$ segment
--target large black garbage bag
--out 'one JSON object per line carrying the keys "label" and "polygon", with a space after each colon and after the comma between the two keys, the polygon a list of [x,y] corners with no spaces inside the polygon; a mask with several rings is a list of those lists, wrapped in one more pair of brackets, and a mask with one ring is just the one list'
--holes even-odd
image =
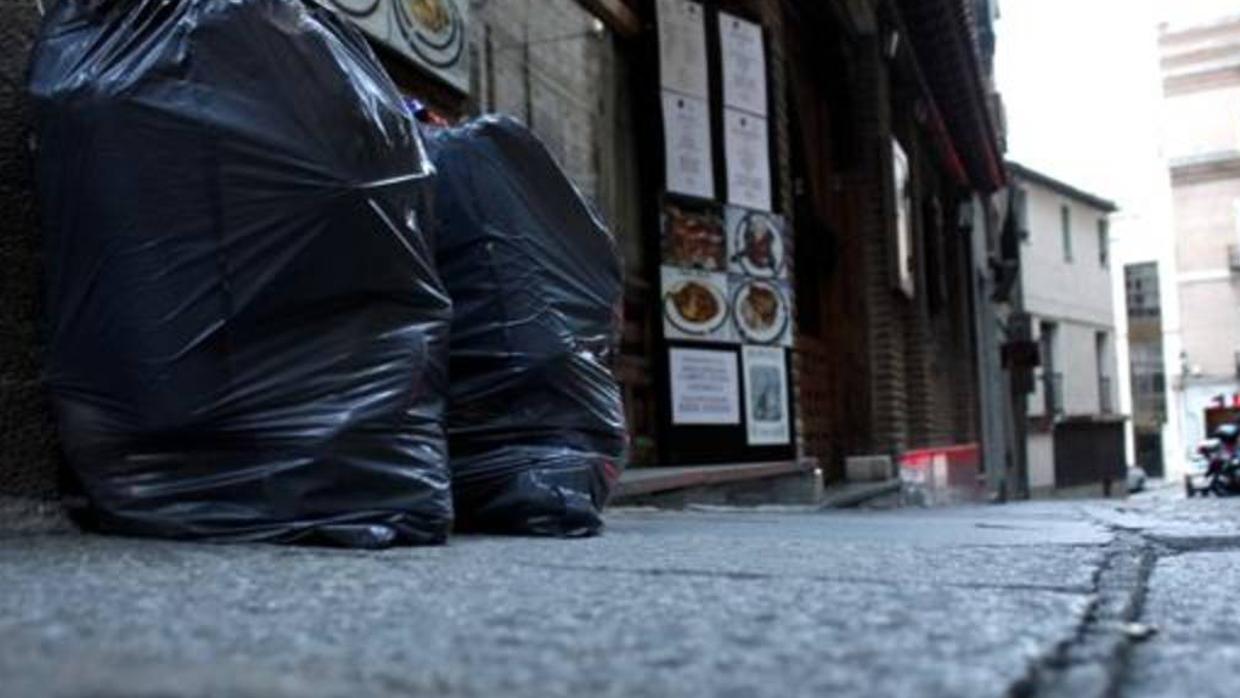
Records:
{"label": "large black garbage bag", "polygon": [[79,518],[101,531],[154,536],[331,544],[366,547],[443,541],[452,519],[442,419],[449,305],[414,215],[431,174],[415,125],[395,89],[360,36],[330,13],[296,0],[73,1],[60,2],[46,19],[34,54],[30,87],[36,106],[38,178],[46,235],[48,338],[47,376],[71,473],[86,498]]}
{"label": "large black garbage bag", "polygon": [[591,535],[601,528],[600,512],[620,471],[626,439],[620,391],[609,366],[617,338],[622,275],[614,240],[537,139],[516,121],[501,117],[486,117],[456,128],[429,131],[427,146],[437,171],[434,204],[436,258],[454,307],[449,349],[452,384],[447,423],[458,529],[541,535]]}

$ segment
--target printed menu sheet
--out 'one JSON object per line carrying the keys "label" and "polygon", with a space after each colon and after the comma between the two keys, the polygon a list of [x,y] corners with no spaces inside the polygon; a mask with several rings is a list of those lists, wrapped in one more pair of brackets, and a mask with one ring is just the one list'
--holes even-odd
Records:
{"label": "printed menu sheet", "polygon": [[767,116],[767,86],[764,41],[761,26],[724,12],[719,12],[719,29],[723,79],[723,97],[725,106],[746,111],[759,116]]}
{"label": "printed menu sheet", "polygon": [[769,143],[767,120],[743,111],[724,108],[725,145],[728,191],[728,203],[762,211],[771,211],[772,205]]}
{"label": "printed menu sheet", "polygon": [[667,91],[663,91],[663,104],[666,180],[667,191],[709,199],[715,196],[714,171],[709,110],[707,101]]}
{"label": "printed menu sheet", "polygon": [[708,98],[708,71],[704,11],[700,4],[686,0],[659,0],[657,7],[660,54],[660,67],[661,87],[704,100]]}
{"label": "printed menu sheet", "polygon": [[669,355],[671,382],[673,423],[683,425],[740,425],[739,381],[736,352],[672,348]]}

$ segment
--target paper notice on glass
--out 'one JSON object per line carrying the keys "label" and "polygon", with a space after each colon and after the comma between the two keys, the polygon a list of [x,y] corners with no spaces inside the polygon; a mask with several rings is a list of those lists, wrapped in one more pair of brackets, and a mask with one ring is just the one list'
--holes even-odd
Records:
{"label": "paper notice on glass", "polygon": [[767,113],[767,86],[763,35],[761,26],[721,11],[718,15],[723,79],[723,94],[725,106],[744,110],[764,117]]}
{"label": "paper notice on glass", "polygon": [[666,184],[667,191],[703,198],[713,198],[715,194],[713,157],[708,102],[664,90],[663,96]]}
{"label": "paper notice on glass", "polygon": [[914,297],[916,286],[912,233],[910,175],[910,169],[908,157],[898,141],[893,136],[892,140],[893,160],[893,188],[896,206],[896,238],[898,273],[898,287],[910,298]]}
{"label": "paper notice on glass", "polygon": [[703,99],[708,98],[708,75],[704,12],[700,4],[686,0],[659,0],[657,7],[660,54],[661,87]]}
{"label": "paper notice on glass", "polygon": [[725,148],[729,203],[762,211],[770,211],[772,207],[771,194],[771,180],[767,120],[738,110],[724,109]]}
{"label": "paper notice on glass", "polygon": [[680,425],[740,425],[740,393],[736,354],[732,352],[672,348],[670,352],[670,365],[673,423]]}
{"label": "paper notice on glass", "polygon": [[785,445],[791,442],[788,390],[785,352],[783,348],[769,347],[746,346],[742,347],[746,408],[747,444],[751,446]]}

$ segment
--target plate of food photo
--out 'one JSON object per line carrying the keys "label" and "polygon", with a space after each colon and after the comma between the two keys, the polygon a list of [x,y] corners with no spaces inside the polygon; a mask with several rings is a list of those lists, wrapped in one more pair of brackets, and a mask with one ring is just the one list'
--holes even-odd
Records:
{"label": "plate of food photo", "polygon": [[723,225],[718,213],[686,206],[668,205],[665,210],[666,241],[665,248],[665,262],[675,266],[712,271],[726,271],[726,246]]}
{"label": "plate of food photo", "polygon": [[725,322],[727,314],[727,307],[725,297],[721,291],[707,281],[699,279],[686,279],[673,284],[664,295],[665,316],[675,328],[689,335],[705,336],[717,331]]}
{"label": "plate of food photo", "polygon": [[397,25],[410,47],[423,61],[436,68],[447,68],[457,64],[463,52],[465,31],[461,17],[454,0],[400,0],[395,3]]}
{"label": "plate of food photo", "polygon": [[760,344],[771,344],[781,339],[789,323],[789,312],[787,300],[779,287],[770,282],[759,280],[751,280],[742,285],[735,294],[733,306],[737,326],[743,338],[747,341]]}

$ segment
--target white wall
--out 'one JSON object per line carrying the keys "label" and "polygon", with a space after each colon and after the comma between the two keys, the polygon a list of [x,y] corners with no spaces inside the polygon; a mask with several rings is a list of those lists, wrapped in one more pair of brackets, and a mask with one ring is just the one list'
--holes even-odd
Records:
{"label": "white wall", "polygon": [[[1029,234],[1022,247],[1022,279],[1025,308],[1031,315],[1035,337],[1040,337],[1041,322],[1054,322],[1058,329],[1053,351],[1056,371],[1063,376],[1063,406],[1067,416],[1102,414],[1096,340],[1097,332],[1105,332],[1107,337],[1102,374],[1110,379],[1110,408],[1118,414],[1118,383],[1120,375],[1116,358],[1117,337],[1112,282],[1115,261],[1109,253],[1106,265],[1101,262],[1098,221],[1106,217],[1105,212],[1036,182],[1018,179],[1017,184],[1026,190]],[[1072,260],[1065,258],[1060,210],[1065,205],[1070,208]],[[1029,400],[1029,413],[1033,416],[1043,415],[1045,403],[1041,380]]]}
{"label": "white wall", "polygon": [[[1070,320],[1114,329],[1114,321],[1111,282],[1111,265],[1103,266],[1099,260],[1098,221],[1108,214],[1091,206],[1069,198],[1037,183],[1018,181],[1028,193],[1028,228],[1030,233],[1021,250],[1022,277],[1025,306],[1029,312],[1042,317]],[[1071,213],[1072,262],[1065,261],[1061,230],[1060,206],[1067,204]]]}
{"label": "white wall", "polygon": [[1027,453],[1029,473],[1029,486],[1031,490],[1046,489],[1054,486],[1054,467],[1053,438],[1050,433],[1030,433],[1027,439]]}

